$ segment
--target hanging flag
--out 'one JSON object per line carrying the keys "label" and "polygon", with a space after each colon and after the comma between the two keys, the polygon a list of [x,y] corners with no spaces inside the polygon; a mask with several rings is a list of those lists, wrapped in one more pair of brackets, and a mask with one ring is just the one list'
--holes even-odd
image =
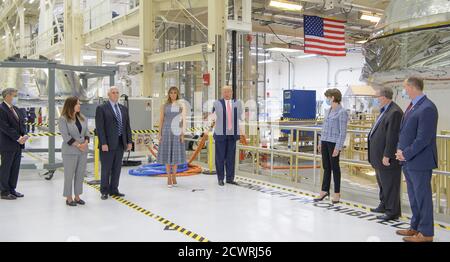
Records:
{"label": "hanging flag", "polygon": [[327,56],[346,56],[345,27],[345,21],[342,21],[324,18],[316,16],[310,16],[304,15],[304,27],[305,43],[304,52],[308,54],[315,54]]}

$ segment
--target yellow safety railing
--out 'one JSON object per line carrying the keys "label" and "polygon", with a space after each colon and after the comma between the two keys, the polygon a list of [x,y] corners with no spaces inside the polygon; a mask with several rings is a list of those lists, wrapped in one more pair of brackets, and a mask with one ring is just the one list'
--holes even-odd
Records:
{"label": "yellow safety railing", "polygon": [[[318,136],[321,131],[320,127],[267,125],[265,123],[258,125],[258,136],[265,137],[270,133],[270,140],[265,147],[257,138],[247,146],[238,144],[238,152],[251,152],[251,156],[242,161],[237,162],[236,168],[262,177],[277,178],[291,182],[293,186],[303,187],[308,190],[319,190],[322,177],[321,156],[317,151]],[[369,130],[349,130],[347,142],[341,157],[341,162],[347,183],[343,186],[343,190],[349,190],[354,194],[376,199],[378,196],[374,170],[367,160],[367,138]],[[450,220],[450,162],[447,157],[450,150],[450,133],[443,132],[437,138],[439,153],[439,168],[433,172],[433,178],[432,182],[436,213],[442,215]],[[406,192],[405,180],[402,184],[403,192]],[[287,133],[289,137],[283,137],[283,129]],[[370,186],[374,191],[368,195],[368,190]],[[402,200],[407,201],[406,193]]]}

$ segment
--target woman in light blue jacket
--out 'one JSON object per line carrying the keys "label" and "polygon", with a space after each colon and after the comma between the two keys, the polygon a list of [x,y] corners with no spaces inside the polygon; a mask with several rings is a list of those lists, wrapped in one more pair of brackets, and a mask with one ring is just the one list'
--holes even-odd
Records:
{"label": "woman in light blue jacket", "polygon": [[339,203],[341,198],[341,179],[340,154],[343,149],[346,138],[349,118],[347,111],[341,106],[342,96],[341,92],[337,89],[329,89],[325,94],[327,100],[327,104],[332,107],[326,112],[318,148],[319,152],[321,152],[324,172],[322,188],[322,191],[319,198],[315,199],[315,202],[319,202],[330,196],[331,178],[333,172],[335,195],[332,200],[333,204]]}
{"label": "woman in light blue jacket", "polygon": [[83,192],[83,183],[86,172],[89,140],[90,142],[87,119],[80,113],[80,100],[76,97],[70,97],[65,102],[63,109],[61,118],[59,120],[59,128],[63,138],[62,149],[62,153],[64,169],[64,197],[66,197],[66,204],[72,207],[87,204],[79,197]]}

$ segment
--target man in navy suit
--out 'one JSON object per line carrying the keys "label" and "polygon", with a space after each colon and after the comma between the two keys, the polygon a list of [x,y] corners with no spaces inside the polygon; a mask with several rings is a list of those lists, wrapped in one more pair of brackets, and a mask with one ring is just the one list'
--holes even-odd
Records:
{"label": "man in navy suit", "polygon": [[22,151],[25,147],[24,146],[28,139],[26,135],[25,119],[16,105],[18,101],[18,91],[15,89],[10,88],[3,90],[2,94],[4,101],[0,106],[0,152],[1,156],[0,177],[0,181],[1,199],[6,200],[15,200],[24,197],[24,195],[16,191],[21,163]]}
{"label": "man in navy suit", "polygon": [[127,108],[119,104],[120,93],[118,88],[114,86],[110,88],[108,93],[109,101],[97,107],[95,120],[96,124],[96,129],[99,141],[100,154],[100,158],[102,166],[101,171],[101,200],[108,200],[108,195],[115,197],[124,197],[125,195],[119,192],[119,183],[124,152],[132,150],[132,136],[129,113]]}
{"label": "man in navy suit", "polygon": [[219,183],[220,186],[224,186],[225,172],[226,169],[226,183],[234,185],[238,184],[234,181],[235,177],[236,145],[240,137],[241,133],[240,126],[240,122],[243,121],[243,107],[241,102],[233,99],[233,89],[229,86],[222,87],[222,99],[215,102],[214,105],[213,111],[215,115],[215,122],[216,126],[214,135],[216,152],[215,160]]}
{"label": "man in navy suit", "polygon": [[412,100],[404,115],[401,127],[400,135],[397,154],[397,160],[401,161],[403,165],[403,171],[406,178],[408,194],[413,216],[411,220],[411,229],[398,231],[397,234],[404,236],[404,242],[432,242],[434,237],[434,229],[433,206],[431,182],[433,169],[438,168],[438,160],[436,138],[437,134],[438,116],[438,111],[434,103],[425,96],[423,92],[424,88],[424,80],[416,77],[411,77],[404,82],[404,94],[407,94]]}

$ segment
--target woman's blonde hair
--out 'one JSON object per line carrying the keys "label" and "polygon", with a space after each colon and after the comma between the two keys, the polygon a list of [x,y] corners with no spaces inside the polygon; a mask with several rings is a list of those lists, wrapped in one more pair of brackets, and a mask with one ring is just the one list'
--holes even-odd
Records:
{"label": "woman's blonde hair", "polygon": [[171,87],[168,92],[168,95],[166,104],[171,104],[172,102],[170,95],[170,94],[172,91],[176,91],[177,93],[177,97],[176,101],[180,100],[181,99],[180,90],[179,91],[178,87]]}

